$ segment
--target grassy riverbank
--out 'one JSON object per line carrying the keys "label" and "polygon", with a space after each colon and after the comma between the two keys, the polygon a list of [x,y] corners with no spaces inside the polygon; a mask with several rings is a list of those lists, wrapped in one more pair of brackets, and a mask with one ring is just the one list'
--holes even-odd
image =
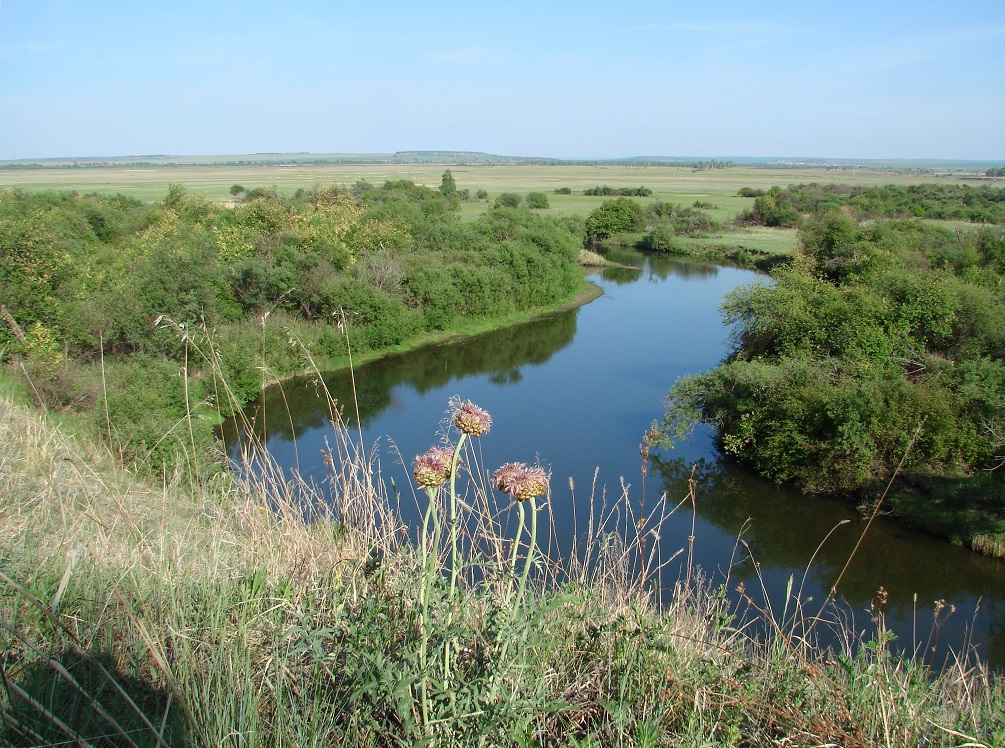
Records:
{"label": "grassy riverbank", "polygon": [[[527,539],[516,548],[506,539],[517,506],[468,474],[484,475],[473,450],[461,450],[459,555],[451,552],[451,492],[446,485],[434,494],[442,531],[427,529],[427,554],[413,534],[403,530],[379,469],[342,431],[333,431],[330,481],[322,486],[297,485],[268,472],[251,484],[228,477],[198,484],[169,479],[153,486],[123,471],[105,447],[56,427],[8,391],[0,397],[0,602],[4,646],[3,737],[10,744],[287,745],[556,745],[998,745],[1005,702],[999,682],[965,655],[937,673],[926,667],[924,650],[908,661],[894,656],[882,628],[882,599],[874,607],[881,634],[867,643],[845,630],[839,650],[825,652],[810,645],[814,623],[800,604],[772,616],[758,611],[760,594],[747,590],[749,605],[733,610],[695,569],[662,604],[650,593],[658,568],[639,562],[639,535],[611,525],[594,531],[574,561],[557,568]],[[515,583],[525,567],[533,570],[526,593]],[[659,532],[658,514],[636,526]],[[451,558],[459,571],[456,588],[449,582]]]}

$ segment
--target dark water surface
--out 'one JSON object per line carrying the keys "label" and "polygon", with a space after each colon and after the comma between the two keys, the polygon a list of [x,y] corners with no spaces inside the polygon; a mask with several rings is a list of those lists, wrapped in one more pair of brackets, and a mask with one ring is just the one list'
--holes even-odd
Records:
{"label": "dark water surface", "polygon": [[[590,278],[604,289],[604,295],[587,306],[455,343],[431,346],[362,366],[354,374],[364,444],[377,445],[385,480],[399,488],[406,517],[413,516],[410,459],[437,442],[450,396],[472,400],[493,414],[493,428],[478,444],[488,471],[507,461],[538,462],[551,470],[554,533],[567,548],[573,533],[573,495],[580,528],[598,469],[596,496],[620,497],[624,481],[636,506],[644,497],[649,510],[665,494],[671,506],[686,498],[692,465],[697,464],[697,508],[694,559],[714,581],[743,582],[748,593],[760,589],[755,560],[776,608],[783,604],[787,580],[793,575],[797,589],[818,545],[841,520],[851,520],[837,529],[813,561],[802,590],[813,614],[837,578],[865,524],[852,505],[809,497],[765,482],[719,456],[708,431],[699,432],[678,449],[654,454],[647,478],[643,483],[639,447],[644,432],[661,413],[661,399],[678,376],[713,368],[729,350],[728,333],[717,310],[723,296],[738,285],[761,281],[752,271],[714,267],[628,253],[617,259],[641,265],[641,270],[607,270]],[[885,520],[875,522],[839,587],[838,596],[858,629],[870,629],[869,607],[880,587],[888,592],[887,621],[907,650],[938,639],[940,661],[947,647],[957,650],[973,642],[982,658],[1001,668],[1005,660],[1005,565]],[[325,477],[321,454],[332,434],[328,410],[315,382],[303,379],[266,391],[264,405],[268,450],[284,466],[321,481]],[[659,535],[664,557],[687,546],[693,517],[688,503],[672,515]],[[348,373],[325,378],[330,392],[342,403],[354,402]],[[942,599],[947,603],[933,632],[933,608]],[[355,410],[348,404],[345,415],[355,424]]]}

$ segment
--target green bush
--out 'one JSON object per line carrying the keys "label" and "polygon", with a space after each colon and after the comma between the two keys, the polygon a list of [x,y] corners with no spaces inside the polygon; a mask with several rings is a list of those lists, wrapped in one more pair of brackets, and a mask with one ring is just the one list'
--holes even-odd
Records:
{"label": "green bush", "polygon": [[542,192],[529,192],[525,198],[526,206],[532,209],[549,209],[549,201],[547,195]]}

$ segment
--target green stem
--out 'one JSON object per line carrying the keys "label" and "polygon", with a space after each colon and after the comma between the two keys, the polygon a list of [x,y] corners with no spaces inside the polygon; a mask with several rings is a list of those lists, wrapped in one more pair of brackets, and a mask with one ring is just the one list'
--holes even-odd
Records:
{"label": "green stem", "polygon": [[462,431],[454,451],[451,467],[450,481],[451,563],[450,600],[453,601],[455,596],[460,564],[459,541],[459,529],[457,521],[457,504],[456,479],[459,457],[465,441],[468,435]]}
{"label": "green stem", "polygon": [[517,530],[514,537],[513,546],[511,557],[511,575],[508,581],[508,588],[506,598],[509,599],[513,592],[513,584],[517,574],[517,566],[520,543],[525,525],[525,510],[522,502],[516,502],[518,513],[518,523]]}
{"label": "green stem", "polygon": [[536,549],[537,523],[537,514],[536,499],[531,497],[530,502],[531,523],[530,530],[530,540],[526,555],[524,569],[518,592],[517,606],[520,605],[524,596],[528,580]]}
{"label": "green stem", "polygon": [[[424,729],[428,730],[429,720],[428,677],[427,673],[428,651],[428,643],[431,632],[429,617],[429,605],[432,583],[432,579],[439,534],[438,530],[439,524],[435,507],[436,489],[427,488],[428,504],[424,515],[421,545],[423,560],[423,580],[419,590],[420,600],[420,620],[422,631],[419,654],[421,671],[420,692],[420,702]],[[435,528],[431,544],[429,533],[431,520]]]}

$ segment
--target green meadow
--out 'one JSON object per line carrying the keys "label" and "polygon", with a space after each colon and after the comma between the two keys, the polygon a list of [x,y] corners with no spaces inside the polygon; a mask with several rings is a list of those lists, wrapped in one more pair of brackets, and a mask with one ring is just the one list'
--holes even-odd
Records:
{"label": "green meadow", "polygon": [[[121,193],[144,200],[160,199],[172,183],[184,184],[189,193],[222,202],[231,200],[230,189],[235,183],[248,187],[273,187],[285,195],[314,185],[351,184],[361,179],[376,184],[389,180],[411,180],[417,184],[438,188],[444,168],[450,168],[459,189],[487,190],[491,199],[503,192],[526,193],[539,190],[548,194],[553,214],[585,213],[601,203],[604,198],[582,196],[581,190],[599,185],[618,187],[645,186],[653,190],[654,198],[690,204],[699,199],[718,206],[711,214],[719,221],[752,204],[751,198],[736,198],[736,191],[745,186],[765,189],[772,186],[814,182],[847,185],[906,185],[927,182],[957,184],[966,176],[961,172],[923,173],[912,170],[837,169],[807,168],[776,169],[743,167],[697,171],[689,167],[661,166],[492,164],[476,165],[431,163],[405,164],[340,163],[320,165],[134,165],[79,167],[18,168],[14,164],[0,170],[0,185],[19,186],[32,190],[55,189],[105,193]],[[488,207],[487,201],[464,204],[464,215],[479,213]],[[555,195],[553,190],[569,186],[574,195]]]}

